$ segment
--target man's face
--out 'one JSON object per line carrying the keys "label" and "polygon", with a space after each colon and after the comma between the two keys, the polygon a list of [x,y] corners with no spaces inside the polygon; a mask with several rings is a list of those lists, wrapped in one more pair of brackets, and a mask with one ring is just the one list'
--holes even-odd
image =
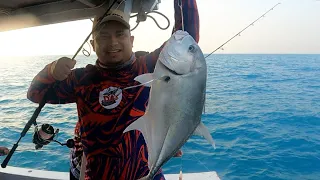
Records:
{"label": "man's face", "polygon": [[97,55],[99,60],[102,64],[111,66],[120,64],[130,60],[132,53],[133,42],[134,38],[131,34],[129,29],[127,28],[121,23],[117,21],[109,21],[104,23],[99,27],[97,29],[93,34],[93,39],[91,42],[93,48]]}

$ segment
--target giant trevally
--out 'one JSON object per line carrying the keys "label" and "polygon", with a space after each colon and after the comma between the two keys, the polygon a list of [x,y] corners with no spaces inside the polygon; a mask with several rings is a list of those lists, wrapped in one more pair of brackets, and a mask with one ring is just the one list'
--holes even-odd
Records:
{"label": "giant trevally", "polygon": [[124,131],[124,133],[131,130],[138,130],[143,134],[148,150],[148,166],[150,170],[149,174],[140,180],[152,179],[158,171],[185,143],[189,139],[191,135],[196,134],[204,137],[215,147],[214,141],[205,125],[201,121],[201,117],[204,106],[205,98],[207,74],[207,65],[202,51],[196,42],[187,32],[178,30],[174,33],[166,43],[161,51],[153,73],[141,74],[134,79],[146,86],[151,87],[148,105],[145,114],[137,120],[130,124]]}

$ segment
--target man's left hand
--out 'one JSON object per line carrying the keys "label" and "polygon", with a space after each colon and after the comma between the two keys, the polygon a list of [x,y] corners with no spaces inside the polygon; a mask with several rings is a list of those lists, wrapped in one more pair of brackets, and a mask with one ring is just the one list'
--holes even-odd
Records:
{"label": "man's left hand", "polygon": [[9,149],[5,147],[0,147],[0,156],[4,156],[8,154],[9,153]]}

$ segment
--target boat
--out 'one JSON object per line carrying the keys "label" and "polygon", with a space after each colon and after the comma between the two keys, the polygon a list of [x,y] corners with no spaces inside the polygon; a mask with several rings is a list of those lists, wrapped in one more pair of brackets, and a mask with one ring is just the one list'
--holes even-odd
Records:
{"label": "boat", "polygon": [[[26,28],[59,23],[93,18],[98,13],[103,13],[112,4],[113,0],[27,0],[29,1],[21,0],[2,0],[0,3],[0,32],[15,30]],[[69,172],[62,172],[42,170],[17,167],[7,166],[0,169],[0,180],[65,180],[69,179]],[[147,13],[158,9],[158,6],[161,0],[126,0],[126,3],[122,3],[120,8],[128,14],[136,13],[137,17],[145,15]],[[177,180],[182,174],[183,180],[205,179],[216,180],[220,179],[215,171],[210,171],[208,172],[176,174],[165,174],[166,180]],[[145,19],[143,18],[138,21],[145,21]]]}
{"label": "boat", "polygon": [[[61,172],[51,171],[39,170],[24,168],[8,166],[4,169],[0,169],[0,180],[69,180],[69,172]],[[220,179],[215,171],[209,171],[211,172],[191,173],[186,173],[182,174],[182,179],[185,180],[193,180],[197,179],[206,180],[220,180]],[[180,174],[165,174],[165,176],[166,180],[178,180]]]}

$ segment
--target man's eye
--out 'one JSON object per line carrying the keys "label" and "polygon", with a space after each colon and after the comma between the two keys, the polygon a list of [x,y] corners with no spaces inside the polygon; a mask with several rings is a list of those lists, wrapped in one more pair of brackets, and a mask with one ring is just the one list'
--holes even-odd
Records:
{"label": "man's eye", "polygon": [[119,32],[118,34],[117,32],[117,36],[123,36],[125,34],[123,32]]}
{"label": "man's eye", "polygon": [[106,34],[101,34],[103,33],[99,34],[98,33],[97,37],[102,38],[108,38],[110,36]]}

